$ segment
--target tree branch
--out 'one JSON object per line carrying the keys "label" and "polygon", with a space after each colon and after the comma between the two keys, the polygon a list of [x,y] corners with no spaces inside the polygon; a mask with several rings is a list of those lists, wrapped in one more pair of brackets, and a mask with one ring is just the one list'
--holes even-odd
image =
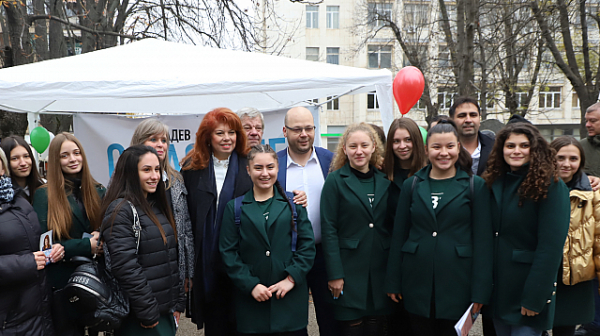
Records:
{"label": "tree branch", "polygon": [[35,20],[52,20],[57,21],[66,25],[70,25],[73,27],[92,34],[97,35],[106,35],[122,37],[131,39],[135,40],[139,40],[140,38],[130,35],[109,31],[98,31],[75,23],[71,23],[67,20],[53,16],[49,15],[32,15],[28,18],[30,26]]}

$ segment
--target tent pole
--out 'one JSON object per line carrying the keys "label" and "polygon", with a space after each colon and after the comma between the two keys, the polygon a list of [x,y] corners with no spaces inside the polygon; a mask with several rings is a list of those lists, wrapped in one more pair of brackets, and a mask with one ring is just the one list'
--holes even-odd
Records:
{"label": "tent pole", "polygon": [[40,114],[36,112],[28,112],[27,114],[28,128],[29,134],[31,131],[32,130],[39,125],[40,118]]}

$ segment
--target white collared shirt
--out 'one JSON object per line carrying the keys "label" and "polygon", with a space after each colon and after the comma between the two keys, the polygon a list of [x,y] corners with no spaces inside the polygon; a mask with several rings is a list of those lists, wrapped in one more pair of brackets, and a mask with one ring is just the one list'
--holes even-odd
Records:
{"label": "white collared shirt", "polygon": [[302,190],[306,192],[308,205],[306,209],[313,228],[315,239],[315,243],[321,243],[320,203],[321,193],[324,182],[324,177],[314,146],[313,146],[311,156],[304,167],[294,161],[289,154],[289,147],[287,150],[287,173],[285,191]]}
{"label": "white collared shirt", "polygon": [[228,168],[230,156],[225,160],[220,160],[216,158],[213,153],[213,164],[216,184],[217,194],[216,196],[217,200],[217,208],[218,206],[220,193],[225,180]]}
{"label": "white collared shirt", "polygon": [[477,174],[477,172],[479,164],[481,152],[481,143],[478,139],[478,145],[474,152],[471,154],[472,162],[472,170],[473,174]]}

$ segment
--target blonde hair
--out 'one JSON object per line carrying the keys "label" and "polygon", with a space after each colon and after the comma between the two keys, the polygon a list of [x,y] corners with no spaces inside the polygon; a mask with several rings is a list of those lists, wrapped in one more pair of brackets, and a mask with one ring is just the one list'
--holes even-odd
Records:
{"label": "blonde hair", "polygon": [[5,154],[1,147],[0,149],[0,157],[1,163],[7,177],[10,177],[10,170],[8,166],[8,162]]}
{"label": "blonde hair", "polygon": [[345,165],[348,161],[348,158],[344,151],[348,137],[354,132],[361,131],[369,136],[375,147],[374,151],[371,156],[369,163],[370,165],[375,166],[383,156],[384,150],[380,139],[376,131],[368,124],[364,122],[356,123],[348,126],[339,142],[334,158],[331,164],[330,171],[334,171],[339,169]]}
{"label": "blonde hair", "polygon": [[166,184],[167,191],[172,185],[174,180],[178,180],[182,182],[182,177],[169,163],[169,158],[168,156],[170,143],[169,136],[169,129],[167,125],[155,118],[149,118],[144,120],[137,126],[131,139],[130,146],[139,145],[143,145],[152,135],[159,134],[164,134],[166,138],[165,159],[160,162],[161,168],[166,173],[168,180]]}
{"label": "blonde hair", "polygon": [[101,223],[101,211],[100,213],[101,200],[96,189],[100,185],[91,175],[84,150],[81,144],[77,138],[71,134],[64,132],[55,136],[51,142],[49,147],[48,158],[48,182],[41,187],[47,188],[48,208],[48,217],[47,221],[49,230],[53,230],[53,235],[59,239],[68,239],[72,238],[69,234],[72,224],[72,218],[73,212],[67,198],[66,183],[60,161],[60,156],[62,144],[66,141],[71,141],[78,147],[82,157],[82,166],[79,174],[81,179],[81,195],[86,214],[91,226],[92,230],[97,230]]}

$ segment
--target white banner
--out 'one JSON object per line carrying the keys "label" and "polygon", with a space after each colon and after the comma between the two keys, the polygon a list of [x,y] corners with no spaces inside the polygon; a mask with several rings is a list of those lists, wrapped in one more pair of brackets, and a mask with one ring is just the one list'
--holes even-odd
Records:
{"label": "white banner", "polygon": [[[117,161],[121,153],[129,146],[134,130],[143,118],[130,118],[122,116],[91,114],[74,114],[74,134],[80,140],[85,151],[92,175],[96,180],[106,186],[112,174]],[[204,115],[161,115],[156,117],[170,127],[170,138],[169,159],[170,163],[176,170],[180,170],[179,162],[193,147],[195,140],[195,135]],[[264,113],[265,127],[263,138],[263,143],[268,143],[277,151],[286,148],[286,143],[283,135],[284,117],[287,109]],[[316,132],[315,137],[315,145],[320,146],[320,136],[318,108],[311,105],[310,109],[315,119]]]}

